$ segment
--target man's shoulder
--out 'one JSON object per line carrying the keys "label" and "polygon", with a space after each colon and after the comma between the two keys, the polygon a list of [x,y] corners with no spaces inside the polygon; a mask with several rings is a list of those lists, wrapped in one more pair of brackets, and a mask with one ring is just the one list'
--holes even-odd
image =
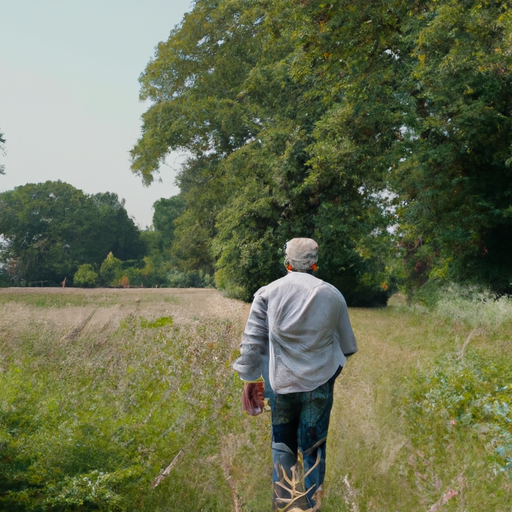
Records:
{"label": "man's shoulder", "polygon": [[282,286],[286,284],[286,281],[289,275],[289,274],[275,280],[264,286],[260,288],[255,292],[254,297],[258,296],[259,295],[264,295],[267,291],[271,291]]}
{"label": "man's shoulder", "polygon": [[342,302],[346,302],[341,292],[333,285],[329,283],[319,279],[317,280],[320,281],[319,288],[319,293],[322,293],[330,295],[334,298],[341,300]]}
{"label": "man's shoulder", "polygon": [[325,293],[343,297],[341,293],[336,287],[329,283],[318,278],[312,274],[299,272],[291,272],[286,275],[278,279],[259,289],[255,294],[263,294],[266,292],[275,291],[276,289],[289,287],[300,288],[307,290],[315,290],[319,293]]}

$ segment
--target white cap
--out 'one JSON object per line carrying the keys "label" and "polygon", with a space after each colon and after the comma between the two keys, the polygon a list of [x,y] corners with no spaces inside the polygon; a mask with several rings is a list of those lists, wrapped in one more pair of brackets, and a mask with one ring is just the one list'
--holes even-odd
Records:
{"label": "white cap", "polygon": [[313,240],[309,238],[294,238],[286,243],[285,248],[285,265],[290,265],[294,271],[308,271],[318,260],[318,244]]}

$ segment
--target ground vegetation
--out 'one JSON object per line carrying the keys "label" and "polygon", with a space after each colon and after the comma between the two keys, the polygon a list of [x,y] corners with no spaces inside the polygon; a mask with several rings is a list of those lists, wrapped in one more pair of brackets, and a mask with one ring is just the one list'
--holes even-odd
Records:
{"label": "ground vegetation", "polygon": [[[229,365],[237,357],[240,335],[250,306],[242,302],[228,299],[215,290],[123,289],[7,289],[0,290],[0,508],[14,512],[91,510],[153,512],[203,510],[207,511],[260,512],[271,504],[271,461],[269,416],[249,417],[243,414],[240,399],[243,386]],[[327,471],[322,509],[326,512],[440,510],[479,512],[486,510],[509,512],[512,494],[511,387],[512,306],[509,300],[469,289],[444,291],[441,307],[408,306],[404,298],[395,295],[387,308],[354,308],[349,311],[360,349],[336,381],[334,406],[327,446]]]}

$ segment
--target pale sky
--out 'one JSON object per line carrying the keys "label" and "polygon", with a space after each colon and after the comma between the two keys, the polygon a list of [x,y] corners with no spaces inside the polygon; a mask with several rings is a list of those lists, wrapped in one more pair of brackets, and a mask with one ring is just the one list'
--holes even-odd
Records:
{"label": "pale sky", "polygon": [[167,40],[170,32],[192,8],[191,0],[0,0],[0,130],[6,138],[6,156],[0,155],[0,163],[5,165],[6,174],[0,177],[0,192],[22,185],[60,179],[87,193],[114,192],[126,200],[125,206],[129,214],[142,229],[152,223],[152,203],[162,197],[168,198],[179,192],[173,181],[185,155],[172,154],[158,176],[163,180],[147,187],[130,170],[129,152],[140,135],[142,114],[150,105],[139,102],[139,76],[153,56],[158,42]]}

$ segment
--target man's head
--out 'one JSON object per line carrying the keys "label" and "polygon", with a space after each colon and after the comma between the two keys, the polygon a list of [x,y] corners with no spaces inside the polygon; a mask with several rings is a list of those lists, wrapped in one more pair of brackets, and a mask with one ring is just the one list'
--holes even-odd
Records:
{"label": "man's head", "polygon": [[306,272],[312,269],[315,269],[318,258],[318,244],[313,240],[309,238],[295,238],[285,243],[285,265],[287,269],[299,272]]}

